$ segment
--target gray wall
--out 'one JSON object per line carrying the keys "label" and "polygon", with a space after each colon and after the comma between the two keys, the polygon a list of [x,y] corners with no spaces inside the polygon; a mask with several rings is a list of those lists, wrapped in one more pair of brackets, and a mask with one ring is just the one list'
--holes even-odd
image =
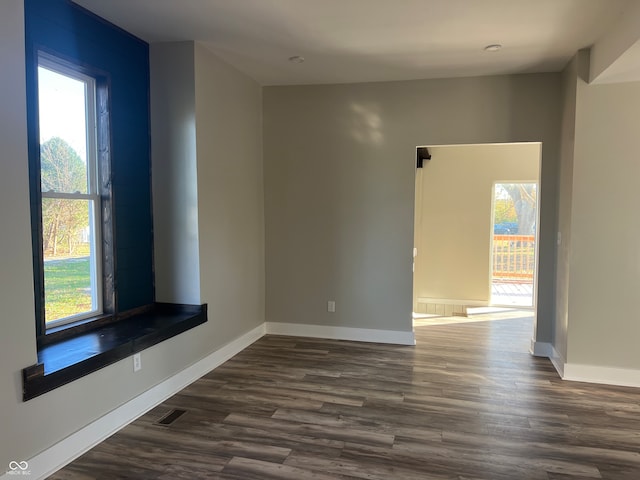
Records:
{"label": "gray wall", "polygon": [[[554,303],[556,203],[560,116],[560,74],[538,74],[507,76],[342,85],[273,87],[264,88],[264,136],[266,243],[266,317],[268,321],[411,331],[415,146],[419,145],[522,142],[542,142],[540,257],[537,340],[551,342]],[[326,313],[326,300],[337,300],[337,313]]]}
{"label": "gray wall", "polygon": [[195,64],[193,42],[154,44],[150,46],[150,84],[152,129],[154,238],[156,300],[169,303],[200,304],[200,276],[199,253],[196,127],[195,94]]}
{"label": "gray wall", "polygon": [[637,210],[640,203],[638,145],[638,113],[640,109],[640,82],[603,85],[589,85],[578,75],[572,198],[569,307],[567,358],[568,364],[589,365],[635,370],[636,385],[640,380],[640,349],[637,344],[640,337],[640,323],[637,312],[640,287],[640,217]]}
{"label": "gray wall", "polygon": [[264,207],[262,149],[262,89],[257,83],[224,62],[197,43],[195,47],[196,71],[196,109],[198,164],[198,197],[200,252],[200,284],[202,301],[209,304],[209,327],[212,338],[229,340],[263,323],[264,319]]}
{"label": "gray wall", "polygon": [[[563,103],[561,157],[559,172],[558,230],[563,238],[558,249],[555,335],[553,345],[566,372],[567,366],[610,367],[626,372],[616,380],[610,371],[588,370],[590,376],[598,377],[600,381],[630,382],[640,369],[640,349],[636,346],[640,334],[640,324],[637,320],[637,293],[640,288],[638,253],[638,237],[640,233],[640,219],[637,214],[640,192],[637,186],[640,170],[637,155],[637,113],[640,109],[640,82],[599,85],[588,85],[589,51],[579,51],[563,72]],[[572,368],[570,376],[583,371]]]}
{"label": "gray wall", "polygon": [[10,0],[0,3],[0,106],[0,172],[0,223],[2,227],[0,255],[0,304],[2,308],[2,333],[0,337],[0,424],[2,428],[0,436],[0,471],[4,472],[9,461],[22,457],[28,452],[29,438],[35,431],[35,424],[23,424],[28,414],[21,401],[22,384],[21,379],[21,369],[36,362],[35,325],[28,180],[24,43],[24,17],[22,0]]}
{"label": "gray wall", "polygon": [[540,144],[534,143],[444,146],[428,147],[433,159],[424,162],[424,168],[417,173],[421,181],[416,184],[416,199],[422,199],[419,205],[416,201],[416,212],[420,212],[415,223],[418,255],[415,259],[414,290],[417,298],[424,298],[452,300],[470,300],[489,303],[491,294],[491,246],[493,214],[493,191],[495,183],[524,182],[538,182],[540,163]]}
{"label": "gray wall", "polygon": [[579,55],[584,62],[585,51],[574,57],[562,73],[562,112],[560,160],[558,180],[558,206],[557,229],[559,241],[557,249],[556,295],[555,326],[553,342],[554,347],[564,363],[567,357],[567,336],[569,316],[569,263],[571,247],[571,207],[572,203],[576,102]]}
{"label": "gray wall", "polygon": [[[142,352],[142,370],[134,374],[131,359],[126,359],[27,402],[21,402],[21,369],[36,363],[36,352],[27,173],[23,1],[5,0],[0,3],[0,68],[2,72],[0,94],[0,139],[2,159],[0,181],[0,224],[11,227],[2,229],[0,285],[3,331],[0,337],[0,368],[2,383],[0,390],[1,433],[0,438],[0,465],[8,465],[8,461],[28,459],[129,400],[182,370],[263,322],[263,237],[260,138],[261,97],[259,85],[208,54],[196,51],[195,60],[196,101],[203,102],[196,115],[203,128],[196,133],[204,154],[198,158],[200,288],[202,301],[210,303],[209,322]],[[229,213],[237,210],[243,219],[235,221]],[[152,125],[159,128],[155,118]]]}

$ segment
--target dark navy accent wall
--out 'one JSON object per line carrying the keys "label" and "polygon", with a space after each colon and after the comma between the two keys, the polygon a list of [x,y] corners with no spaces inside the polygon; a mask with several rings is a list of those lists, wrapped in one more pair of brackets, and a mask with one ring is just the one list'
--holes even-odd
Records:
{"label": "dark navy accent wall", "polygon": [[[36,54],[39,49],[73,62],[104,73],[109,83],[111,143],[111,165],[114,205],[113,215],[115,240],[115,282],[120,312],[152,303],[154,299],[152,214],[150,162],[149,87],[149,51],[148,44],[67,0],[25,0],[25,14],[27,77],[27,110],[30,165],[36,165],[39,146],[37,125]],[[37,179],[32,178],[32,203],[38,203]],[[38,219],[32,226],[37,233]]]}

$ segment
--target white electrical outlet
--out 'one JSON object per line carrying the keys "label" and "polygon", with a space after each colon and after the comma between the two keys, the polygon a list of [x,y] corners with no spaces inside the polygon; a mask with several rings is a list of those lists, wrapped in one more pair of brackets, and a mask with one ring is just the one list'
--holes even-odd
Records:
{"label": "white electrical outlet", "polygon": [[141,362],[141,353],[135,353],[133,357],[133,364],[134,372],[140,371],[142,367]]}
{"label": "white electrical outlet", "polygon": [[327,311],[333,313],[336,311],[336,302],[332,300],[331,300],[327,302]]}

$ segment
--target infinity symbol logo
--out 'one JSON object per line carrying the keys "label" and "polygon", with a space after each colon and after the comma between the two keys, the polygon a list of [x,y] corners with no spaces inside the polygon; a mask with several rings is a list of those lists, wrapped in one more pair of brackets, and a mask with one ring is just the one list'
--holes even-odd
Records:
{"label": "infinity symbol logo", "polygon": [[9,466],[10,470],[14,471],[19,469],[25,471],[23,470],[27,470],[29,464],[25,461],[20,462],[12,461],[9,464]]}

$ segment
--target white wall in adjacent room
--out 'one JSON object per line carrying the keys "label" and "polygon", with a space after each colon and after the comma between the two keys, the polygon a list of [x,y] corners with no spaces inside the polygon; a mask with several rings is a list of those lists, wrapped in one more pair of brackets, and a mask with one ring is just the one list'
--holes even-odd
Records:
{"label": "white wall in adjacent room", "polygon": [[424,162],[416,194],[421,202],[415,206],[421,217],[416,219],[417,255],[415,260],[414,289],[417,298],[472,300],[489,303],[491,291],[491,253],[493,189],[495,183],[538,182],[540,158],[540,144],[534,143],[519,144],[439,146],[428,147],[433,159]]}

